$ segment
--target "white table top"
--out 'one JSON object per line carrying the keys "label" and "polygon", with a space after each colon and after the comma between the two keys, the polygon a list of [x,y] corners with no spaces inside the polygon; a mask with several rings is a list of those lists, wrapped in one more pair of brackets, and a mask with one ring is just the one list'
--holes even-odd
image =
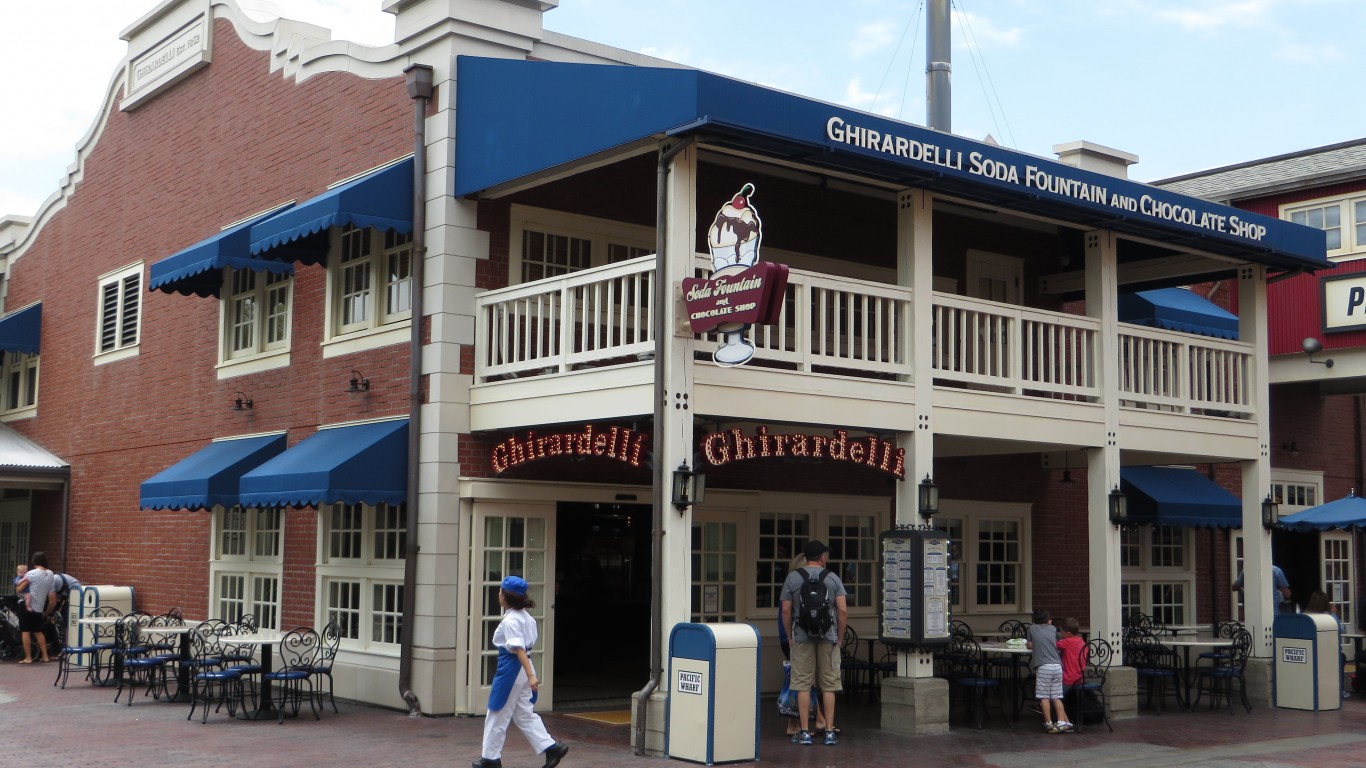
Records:
{"label": "white table top", "polygon": [[284,638],[284,633],[276,631],[264,631],[256,633],[223,636],[218,640],[225,645],[269,645],[280,644]]}
{"label": "white table top", "polygon": [[985,652],[1016,654],[1032,654],[1032,650],[1026,646],[1022,645],[1008,645],[1003,642],[984,642],[979,644],[980,649]]}
{"label": "white table top", "polygon": [[123,616],[112,616],[110,617],[89,617],[78,619],[78,624],[94,626],[108,626],[116,624],[123,620]]}
{"label": "white table top", "polygon": [[1228,638],[1175,638],[1160,640],[1161,644],[1168,647],[1229,647],[1233,645],[1233,640]]}
{"label": "white table top", "polygon": [[194,631],[197,627],[199,623],[188,623],[184,625],[166,626],[145,626],[138,628],[142,634],[153,633],[166,635],[173,634],[185,634]]}

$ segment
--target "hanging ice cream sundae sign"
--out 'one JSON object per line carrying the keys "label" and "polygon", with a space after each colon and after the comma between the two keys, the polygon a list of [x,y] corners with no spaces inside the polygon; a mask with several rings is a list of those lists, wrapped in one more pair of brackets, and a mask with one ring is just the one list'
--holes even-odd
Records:
{"label": "hanging ice cream sundae sign", "polygon": [[759,253],[762,234],[762,223],[751,201],[756,188],[747,182],[737,194],[718,211],[708,231],[708,243],[713,262],[711,279],[685,278],[682,282],[682,289],[691,329],[694,333],[720,332],[721,344],[713,354],[713,359],[719,366],[743,365],[753,357],[755,346],[744,336],[746,329],[755,324],[771,325],[777,323],[781,313],[788,276],[787,265],[761,261]]}

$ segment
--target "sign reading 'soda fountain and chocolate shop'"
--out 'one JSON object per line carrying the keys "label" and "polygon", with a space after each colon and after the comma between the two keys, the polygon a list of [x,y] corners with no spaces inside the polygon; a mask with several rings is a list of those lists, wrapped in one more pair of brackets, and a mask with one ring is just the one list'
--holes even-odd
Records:
{"label": "sign reading 'soda fountain and chocolate shop'", "polygon": [[753,324],[771,325],[779,322],[788,276],[787,265],[761,261],[759,253],[762,236],[762,223],[751,200],[756,188],[747,182],[717,213],[708,231],[708,243],[713,261],[713,272],[709,279],[685,278],[682,282],[682,290],[691,330],[695,333],[720,332],[721,344],[713,354],[713,359],[718,365],[733,366],[747,363],[754,356],[754,346],[743,334]]}

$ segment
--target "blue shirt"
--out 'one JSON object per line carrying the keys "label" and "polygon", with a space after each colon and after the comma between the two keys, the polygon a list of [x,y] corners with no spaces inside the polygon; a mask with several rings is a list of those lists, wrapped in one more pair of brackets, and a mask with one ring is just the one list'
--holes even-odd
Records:
{"label": "blue shirt", "polygon": [[[1283,572],[1278,566],[1272,565],[1271,570],[1273,585],[1273,598],[1272,602],[1273,608],[1278,609],[1282,602],[1286,601],[1282,590],[1290,586],[1288,581]],[[1234,583],[1236,587],[1241,588],[1244,583],[1244,574],[1240,571]]]}

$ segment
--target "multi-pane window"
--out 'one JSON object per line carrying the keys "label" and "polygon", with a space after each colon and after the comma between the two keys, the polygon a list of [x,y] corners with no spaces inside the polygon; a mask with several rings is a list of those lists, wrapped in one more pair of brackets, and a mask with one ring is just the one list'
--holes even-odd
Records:
{"label": "multi-pane window", "polygon": [[978,523],[976,542],[977,553],[976,572],[976,603],[983,607],[1011,607],[1020,605],[1019,588],[1019,577],[1022,553],[1020,526],[1019,522],[1006,520],[983,520]]}
{"label": "multi-pane window", "polygon": [[1272,481],[1271,490],[1274,501],[1283,506],[1280,514],[1287,514],[1296,509],[1287,509],[1283,507],[1304,508],[1318,506],[1318,486],[1313,483],[1287,482]]}
{"label": "multi-pane window", "polygon": [[1299,205],[1286,205],[1281,207],[1281,217],[1292,222],[1323,230],[1325,234],[1328,256],[1346,256],[1359,253],[1366,249],[1366,197],[1357,192],[1352,195],[1312,201]]}
{"label": "multi-pane window", "polygon": [[402,638],[403,568],[407,536],[404,505],[337,504],[330,506],[322,517],[322,566],[318,569],[322,580],[321,593],[323,621],[337,623],[344,646],[355,649],[382,648],[398,644]]}
{"label": "multi-pane window", "polygon": [[802,553],[807,542],[812,538],[810,516],[804,513],[762,512],[759,517],[758,552],[755,581],[757,608],[781,608],[780,594],[783,584],[788,574],[792,571],[794,557]]}
{"label": "multi-pane window", "polygon": [[239,359],[288,347],[293,283],[293,275],[230,269],[227,283],[231,288],[225,304],[225,359]]}
{"label": "multi-pane window", "polygon": [[1345,627],[1351,627],[1355,621],[1353,535],[1345,532],[1325,532],[1321,534],[1322,581],[1323,589]]}
{"label": "multi-pane window", "polygon": [[1028,571],[1023,560],[1028,548],[1028,514],[1003,507],[992,509],[947,509],[934,519],[935,528],[944,532],[949,539],[950,553],[949,583],[952,609],[957,613],[998,613],[1028,611]]}
{"label": "multi-pane window", "polygon": [[602,219],[514,206],[512,220],[512,234],[513,252],[511,281],[525,282],[560,276],[592,267],[615,263],[651,254],[655,251],[653,229]]}
{"label": "multi-pane window", "polygon": [[96,351],[100,354],[134,348],[139,342],[142,266],[140,264],[101,277],[99,285],[99,310]]}
{"label": "multi-pane window", "polygon": [[246,614],[254,615],[260,628],[267,629],[280,629],[280,587],[283,563],[283,518],[280,509],[232,508],[217,510],[215,516],[215,544],[211,566],[214,593],[211,603],[217,607],[216,617],[234,622]]}
{"label": "multi-pane window", "polygon": [[39,355],[8,352],[3,352],[3,362],[0,366],[0,374],[3,378],[3,394],[0,398],[0,413],[10,413],[33,408],[36,404]]}
{"label": "multi-pane window", "polygon": [[877,534],[874,527],[876,521],[872,515],[833,514],[827,519],[829,555],[828,563],[841,579],[847,590],[847,604],[849,608],[874,606],[875,593],[874,582],[877,569]]}
{"label": "multi-pane window", "polygon": [[405,320],[411,317],[412,267],[412,234],[349,227],[340,232],[336,256],[331,262],[329,277],[332,313],[331,333],[335,336],[372,330]]}
{"label": "multi-pane window", "polygon": [[1176,526],[1136,526],[1123,529],[1121,540],[1121,561],[1123,612],[1139,611],[1167,624],[1187,624],[1195,616],[1194,593],[1195,574],[1191,554],[1190,531]]}
{"label": "multi-pane window", "polygon": [[736,621],[738,592],[738,524],[734,522],[694,522],[692,526],[692,580],[691,613],[693,622],[713,622]]}

